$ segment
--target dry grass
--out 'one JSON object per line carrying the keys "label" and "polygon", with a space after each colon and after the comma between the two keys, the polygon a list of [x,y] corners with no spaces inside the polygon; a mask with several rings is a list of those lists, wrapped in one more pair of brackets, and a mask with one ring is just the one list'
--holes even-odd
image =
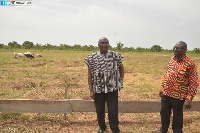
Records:
{"label": "dry grass", "polygon": [[[83,63],[84,59],[90,52],[60,51],[30,51],[34,53],[41,53],[44,58],[36,58],[32,60],[25,58],[14,59],[13,54],[14,51],[0,51],[0,99],[49,99],[53,100],[64,99],[65,87],[68,87],[68,99],[89,99],[89,95],[87,81],[87,66]],[[138,100],[159,101],[158,92],[160,85],[160,83],[166,68],[167,62],[172,55],[172,53],[165,54],[159,53],[160,54],[148,53],[121,53],[124,55],[124,59],[123,63],[125,68],[124,88],[119,92],[119,100]],[[98,127],[95,113],[77,113],[67,114],[67,119],[63,119],[63,114],[58,114],[32,113],[34,114],[26,113],[22,114],[16,113],[1,113],[0,118],[0,131],[5,132],[16,132],[37,133],[41,132],[46,133],[60,133],[64,132],[73,133],[86,133],[97,132]],[[121,132],[128,133],[147,133],[157,129],[160,127],[160,118],[159,113],[135,114],[120,113],[119,115]],[[187,133],[197,133],[200,125],[199,112],[184,112],[184,131]],[[198,73],[200,73],[200,60],[198,59],[199,55],[192,54],[188,55],[195,61],[198,67]],[[199,94],[198,93],[194,100],[200,100]],[[16,51],[20,53],[24,51]],[[109,128],[107,132],[111,132]],[[106,120],[108,124],[107,117]]]}

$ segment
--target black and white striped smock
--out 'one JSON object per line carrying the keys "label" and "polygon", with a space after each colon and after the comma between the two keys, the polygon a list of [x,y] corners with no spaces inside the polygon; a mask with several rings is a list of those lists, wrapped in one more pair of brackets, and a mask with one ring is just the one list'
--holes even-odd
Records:
{"label": "black and white striped smock", "polygon": [[98,51],[91,54],[86,57],[84,62],[90,67],[92,76],[92,80],[93,88],[94,93],[100,93],[104,92],[105,93],[112,92],[119,89],[123,88],[123,83],[120,77],[119,67],[122,62],[124,56],[116,52],[108,50],[107,54],[105,56]]}

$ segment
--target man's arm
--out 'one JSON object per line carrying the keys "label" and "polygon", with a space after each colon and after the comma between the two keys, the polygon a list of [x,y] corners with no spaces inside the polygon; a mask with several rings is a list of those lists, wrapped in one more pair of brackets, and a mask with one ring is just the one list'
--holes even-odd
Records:
{"label": "man's arm", "polygon": [[88,86],[89,84],[90,97],[94,100],[95,99],[95,95],[93,91],[93,89],[92,85],[93,87],[92,82],[92,76],[90,67],[88,67]]}
{"label": "man's arm", "polygon": [[191,104],[193,99],[195,96],[197,92],[197,88],[199,85],[198,75],[197,72],[197,68],[195,64],[193,64],[189,73],[189,85],[187,94],[184,105],[185,105],[185,109],[189,109],[191,108]]}
{"label": "man's arm", "polygon": [[168,65],[165,73],[163,78],[161,82],[161,86],[159,92],[159,96],[161,97],[163,92],[165,79],[167,75],[168,70],[169,66],[168,68],[169,64],[169,62],[170,62],[172,61],[168,61]]}
{"label": "man's arm", "polygon": [[123,82],[124,78],[124,67],[122,63],[121,63],[119,67],[120,76]]}

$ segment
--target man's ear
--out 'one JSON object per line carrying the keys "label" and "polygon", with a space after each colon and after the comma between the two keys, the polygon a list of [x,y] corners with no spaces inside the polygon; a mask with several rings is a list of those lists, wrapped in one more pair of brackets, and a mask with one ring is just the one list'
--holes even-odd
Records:
{"label": "man's ear", "polygon": [[185,53],[187,50],[187,48],[185,48]]}

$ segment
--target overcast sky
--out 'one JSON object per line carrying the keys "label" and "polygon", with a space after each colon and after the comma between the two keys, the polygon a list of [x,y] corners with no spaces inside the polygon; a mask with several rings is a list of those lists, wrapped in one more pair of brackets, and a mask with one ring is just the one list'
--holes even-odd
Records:
{"label": "overcast sky", "polygon": [[172,49],[176,42],[181,41],[185,41],[188,45],[188,49],[192,50],[195,48],[200,48],[200,0],[32,0],[32,6],[12,6],[0,7],[0,43],[7,45],[8,42],[15,41],[21,44],[25,41],[30,41],[35,44],[38,43],[43,45],[49,43],[52,45],[66,44],[71,45],[77,44],[84,45],[93,45],[97,46],[98,39],[105,36],[110,40],[110,44],[114,47],[116,47],[116,42],[120,42],[124,44],[125,47],[131,47],[138,48],[136,47],[149,48],[154,45],[159,45],[165,49]]}

